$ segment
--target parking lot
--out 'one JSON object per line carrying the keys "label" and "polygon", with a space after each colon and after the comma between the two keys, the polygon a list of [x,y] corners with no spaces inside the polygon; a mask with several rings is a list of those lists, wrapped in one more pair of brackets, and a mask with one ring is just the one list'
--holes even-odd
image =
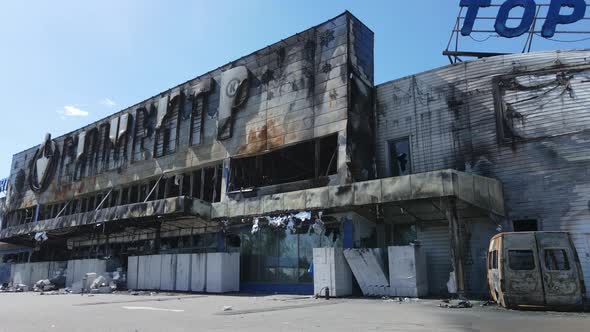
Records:
{"label": "parking lot", "polygon": [[142,293],[133,295],[127,293],[87,295],[44,295],[30,293],[0,293],[0,331],[188,331],[333,331],[512,331],[586,331],[590,326],[590,314],[579,313],[528,312],[506,310],[493,306],[481,306],[475,301],[473,308],[453,309],[439,307],[440,300],[412,300],[405,302],[380,299],[314,299],[309,297],[281,295],[261,296],[235,295],[159,294]]}

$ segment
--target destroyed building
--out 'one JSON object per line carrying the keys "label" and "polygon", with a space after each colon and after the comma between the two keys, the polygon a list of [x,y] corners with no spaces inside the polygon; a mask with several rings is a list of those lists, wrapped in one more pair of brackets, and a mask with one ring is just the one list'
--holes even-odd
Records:
{"label": "destroyed building", "polygon": [[[313,248],[382,248],[413,243],[424,250],[429,294],[447,294],[450,277],[461,292],[477,295],[486,294],[486,259],[488,242],[493,235],[503,231],[560,230],[572,231],[588,285],[590,276],[590,51],[580,50],[504,55],[451,65],[374,86],[373,32],[347,11],[333,19],[243,57],[89,125],[59,137],[46,136],[39,145],[14,155],[2,217],[1,241],[34,248],[31,255],[20,256],[20,261],[41,262],[112,258],[138,278],[140,260],[159,254],[156,264],[181,264],[180,254],[239,252],[239,267],[219,273],[238,279],[240,292],[313,293]],[[188,285],[181,290],[202,290]],[[159,288],[157,281],[148,288]]]}

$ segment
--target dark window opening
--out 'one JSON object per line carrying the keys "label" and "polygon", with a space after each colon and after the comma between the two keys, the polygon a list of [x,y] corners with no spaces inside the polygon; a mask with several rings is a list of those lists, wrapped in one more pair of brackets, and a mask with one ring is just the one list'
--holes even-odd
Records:
{"label": "dark window opening", "polygon": [[158,184],[157,191],[157,198],[155,199],[161,199],[165,198],[166,185],[166,181],[165,179],[161,179]]}
{"label": "dark window opening", "polygon": [[204,174],[204,178],[205,180],[203,184],[203,197],[202,199],[208,202],[212,202],[214,187],[213,183],[215,175],[215,169],[213,168],[206,168],[203,170]]}
{"label": "dark window opening", "polygon": [[417,235],[416,228],[415,224],[394,224],[393,235],[393,244],[397,246],[405,246],[409,245],[417,240]]}
{"label": "dark window opening", "polygon": [[510,269],[515,271],[524,270],[533,270],[535,267],[534,255],[532,250],[509,250],[508,261],[509,259],[509,265]]}
{"label": "dark window opening", "polygon": [[566,250],[562,249],[544,249],[544,255],[545,265],[548,270],[557,271],[565,271],[570,270],[570,264]]}
{"label": "dark window opening", "polygon": [[408,137],[400,139],[391,141],[388,143],[389,155],[389,168],[390,176],[402,176],[411,174],[411,163],[410,146],[410,142]]}
{"label": "dark window opening", "polygon": [[180,108],[182,104],[182,95],[178,95],[169,102],[168,111],[160,128],[156,132],[156,137],[154,147],[154,156],[157,158],[176,152],[178,137],[178,128]]}
{"label": "dark window opening", "polygon": [[129,202],[129,198],[128,200],[129,194],[129,190],[128,188],[124,188],[122,189],[121,200],[121,205],[127,205]]}
{"label": "dark window opening", "polygon": [[201,187],[202,179],[202,170],[198,170],[192,173],[192,197],[200,199],[202,198],[202,185]]}
{"label": "dark window opening", "polygon": [[231,164],[231,179],[229,187],[229,191],[255,187],[261,187],[314,179],[330,175],[336,174],[337,170],[338,150],[338,144],[337,135],[332,135],[324,138],[309,141],[257,156],[232,159]]}
{"label": "dark window opening", "polygon": [[119,205],[119,191],[117,190],[113,190],[110,195],[110,202],[109,207],[114,207],[118,205]]}
{"label": "dark window opening", "polygon": [[100,135],[97,154],[96,165],[97,174],[102,172],[108,168],[109,155],[111,144],[109,137],[110,127],[110,123],[100,125],[99,131]]}
{"label": "dark window opening", "polygon": [[143,159],[143,149],[144,147],[143,140],[147,133],[146,131],[146,127],[145,123],[147,110],[144,108],[139,108],[136,112],[135,118],[133,139],[132,152],[132,161],[138,161]]}
{"label": "dark window opening", "polygon": [[537,220],[533,219],[528,219],[524,220],[514,220],[513,223],[513,227],[515,232],[529,232],[538,231],[538,224]]}
{"label": "dark window opening", "polygon": [[205,94],[201,94],[194,98],[193,97],[191,118],[190,141],[190,145],[196,145],[201,143],[202,139],[202,130],[203,116],[205,112],[206,99],[207,99]]}
{"label": "dark window opening", "polygon": [[136,186],[132,186],[130,189],[130,202],[131,204],[140,202],[139,201],[139,188],[136,184]]}
{"label": "dark window opening", "polygon": [[80,211],[82,212],[86,212],[88,211],[87,209],[88,199],[86,198],[82,198],[81,201]]}
{"label": "dark window opening", "polygon": [[184,196],[191,196],[191,176],[190,174],[186,174],[182,176],[181,195]]}
{"label": "dark window opening", "polygon": [[76,152],[77,148],[72,137],[68,137],[64,139],[64,143],[61,166],[59,173],[59,178],[61,183],[65,183],[72,182],[74,178],[74,168],[75,164]]}
{"label": "dark window opening", "polygon": [[498,267],[498,251],[496,250],[492,250],[494,251],[489,252],[488,257],[488,268],[491,269],[497,269]]}
{"label": "dark window opening", "polygon": [[147,199],[149,201],[155,200],[156,198],[157,193],[155,187],[157,183],[156,180],[151,180],[148,187],[148,195],[149,195]]}
{"label": "dark window opening", "polygon": [[144,202],[147,196],[148,190],[149,190],[147,184],[143,184],[139,185],[139,202]]}
{"label": "dark window opening", "polygon": [[168,190],[167,197],[175,197],[179,196],[180,192],[180,177],[178,176],[174,176],[167,179],[167,184]]}

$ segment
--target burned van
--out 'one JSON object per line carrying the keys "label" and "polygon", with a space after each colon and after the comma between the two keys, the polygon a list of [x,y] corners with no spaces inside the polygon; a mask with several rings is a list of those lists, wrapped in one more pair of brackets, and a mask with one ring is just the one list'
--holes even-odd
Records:
{"label": "burned van", "polygon": [[492,299],[502,306],[507,308],[528,307],[544,307],[557,309],[570,310],[582,309],[585,302],[585,289],[582,272],[578,256],[568,232],[519,232],[517,233],[502,233],[495,236],[490,240],[488,255],[488,282]]}

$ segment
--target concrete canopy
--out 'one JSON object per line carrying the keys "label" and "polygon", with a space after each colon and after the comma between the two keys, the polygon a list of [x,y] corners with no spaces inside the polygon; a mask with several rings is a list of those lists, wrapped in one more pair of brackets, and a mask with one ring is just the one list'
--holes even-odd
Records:
{"label": "concrete canopy", "polygon": [[345,185],[329,186],[264,196],[257,198],[233,200],[212,204],[211,219],[224,219],[253,216],[268,214],[278,214],[291,211],[308,210],[322,210],[420,200],[453,197],[460,201],[500,216],[505,215],[502,185],[498,180],[454,170],[443,170],[361,182]]}

